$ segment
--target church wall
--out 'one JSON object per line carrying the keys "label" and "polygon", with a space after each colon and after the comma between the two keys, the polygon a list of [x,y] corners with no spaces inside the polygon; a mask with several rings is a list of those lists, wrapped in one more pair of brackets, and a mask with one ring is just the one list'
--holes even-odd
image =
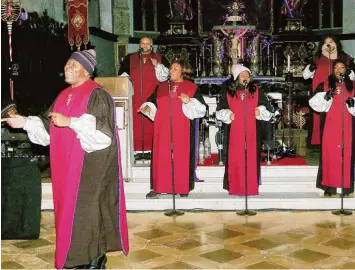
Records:
{"label": "church wall", "polygon": [[355,1],[353,0],[343,0],[343,34],[346,34],[355,33],[355,23],[354,19],[355,9]]}
{"label": "church wall", "polygon": [[97,13],[98,13],[100,17],[99,26],[102,30],[107,31],[105,32],[113,33],[113,29],[112,12],[112,0],[98,0],[99,2],[99,9]]}
{"label": "church wall", "polygon": [[97,60],[98,63],[97,68],[97,73],[99,77],[108,77],[117,76],[116,72],[115,61],[115,42],[105,40],[101,38],[91,35],[90,36],[90,40],[92,44],[96,46]]}
{"label": "church wall", "polygon": [[54,0],[34,0],[36,1],[30,0],[21,0],[21,7],[25,9],[25,11],[29,12],[33,12],[34,11],[42,13],[46,8],[48,12],[48,16],[56,20],[56,21],[63,22],[64,20],[64,13],[62,1]]}
{"label": "church wall", "polygon": [[[343,34],[354,34],[355,32],[355,23],[354,19],[355,9],[355,1],[353,0],[343,0]],[[351,55],[355,58],[355,40],[345,40],[341,42],[343,43],[344,51]]]}
{"label": "church wall", "polygon": [[[90,27],[95,27],[100,28],[105,31],[112,33],[112,7],[111,0],[91,0],[89,3],[88,14],[89,16],[88,21]],[[21,0],[21,7],[25,9],[25,11],[30,12],[36,11],[42,13],[46,8],[48,12],[48,16],[59,22],[67,22],[67,11],[63,7],[63,1],[55,0]]]}
{"label": "church wall", "polygon": [[342,41],[343,49],[347,54],[354,56],[352,57],[355,57],[355,40],[344,40]]}

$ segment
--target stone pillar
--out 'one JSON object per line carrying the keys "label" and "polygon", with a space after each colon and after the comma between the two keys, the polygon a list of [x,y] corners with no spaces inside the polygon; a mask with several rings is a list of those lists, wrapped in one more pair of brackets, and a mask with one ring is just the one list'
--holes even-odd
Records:
{"label": "stone pillar", "polygon": [[113,32],[113,21],[112,2],[111,0],[99,0],[100,24],[100,28],[105,31],[111,33]]}
{"label": "stone pillar", "polygon": [[355,5],[355,1],[353,0],[343,0],[343,34],[354,33],[354,17]]}
{"label": "stone pillar", "polygon": [[120,64],[117,58],[118,52],[118,45],[128,45],[129,41],[129,37],[134,33],[131,33],[131,23],[134,21],[129,17],[133,15],[132,6],[131,0],[114,0],[113,3],[113,31],[114,34],[118,35],[118,41],[115,47],[115,55],[116,71],[118,72]]}

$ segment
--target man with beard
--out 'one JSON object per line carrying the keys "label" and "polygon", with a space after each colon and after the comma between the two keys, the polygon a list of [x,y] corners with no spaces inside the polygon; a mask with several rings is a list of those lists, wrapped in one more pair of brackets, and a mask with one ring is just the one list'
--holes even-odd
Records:
{"label": "man with beard", "polygon": [[[140,41],[138,52],[132,53],[127,55],[122,63],[118,74],[121,75],[125,73],[129,75],[134,86],[133,105],[132,111],[133,113],[133,148],[135,152],[135,160],[144,159],[151,159],[151,153],[142,154],[145,152],[149,152],[152,150],[153,132],[153,122],[137,112],[143,102],[147,100],[152,94],[161,81],[166,81],[169,71],[165,66],[170,66],[168,62],[162,55],[153,52],[152,47],[153,43],[151,38],[147,37],[143,37]],[[159,74],[156,70],[159,65],[163,65],[165,68],[159,68]]]}
{"label": "man with beard", "polygon": [[104,269],[107,261],[106,252],[110,251],[121,250],[126,254],[128,253],[128,237],[125,202],[120,156],[119,141],[115,119],[115,105],[111,96],[91,79],[96,63],[96,53],[93,49],[78,52],[74,52],[64,67],[65,75],[65,80],[70,86],[61,92],[47,112],[39,117],[15,115],[7,119],[7,123],[14,128],[22,128],[27,131],[29,139],[34,143],[46,146],[50,144],[50,159],[55,219],[56,237],[55,267],[59,269],[70,268]]}

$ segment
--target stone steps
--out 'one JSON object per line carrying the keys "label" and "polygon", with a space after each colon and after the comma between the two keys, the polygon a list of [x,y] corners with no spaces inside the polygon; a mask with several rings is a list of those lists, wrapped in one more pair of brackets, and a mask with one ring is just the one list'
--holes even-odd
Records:
{"label": "stone steps", "polygon": [[[340,198],[323,198],[323,192],[315,187],[317,172],[318,168],[313,166],[266,166],[261,169],[262,183],[259,190],[260,192],[259,196],[248,197],[248,208],[265,210],[270,209],[320,210],[336,209],[340,207]],[[199,182],[195,183],[195,188],[187,198],[181,198],[178,194],[176,197],[176,209],[194,210],[198,209],[207,210],[240,210],[245,208],[245,196],[231,196],[222,187],[224,167],[198,167],[197,172],[198,177],[206,182]],[[142,166],[140,167],[133,167],[133,179],[126,179],[125,186],[126,202],[127,210],[136,211],[162,211],[172,207],[172,195],[161,195],[160,199],[146,199],[145,196],[149,191],[150,187],[149,181],[150,167]],[[53,209],[51,184],[44,183],[42,186],[42,209]],[[344,198],[344,208],[349,209],[355,209],[355,200],[353,196],[349,198]]]}

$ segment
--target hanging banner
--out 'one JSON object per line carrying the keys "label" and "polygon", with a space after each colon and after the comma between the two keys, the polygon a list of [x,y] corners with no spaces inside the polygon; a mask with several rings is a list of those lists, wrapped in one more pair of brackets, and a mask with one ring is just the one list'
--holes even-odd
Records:
{"label": "hanging banner", "polygon": [[89,39],[88,18],[88,0],[68,0],[67,4],[68,18],[68,40],[71,47],[75,44],[80,51],[80,47],[84,42],[85,48],[88,43]]}

